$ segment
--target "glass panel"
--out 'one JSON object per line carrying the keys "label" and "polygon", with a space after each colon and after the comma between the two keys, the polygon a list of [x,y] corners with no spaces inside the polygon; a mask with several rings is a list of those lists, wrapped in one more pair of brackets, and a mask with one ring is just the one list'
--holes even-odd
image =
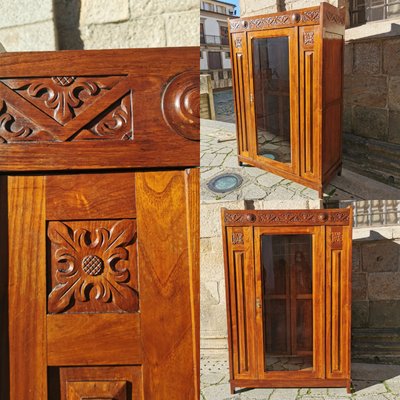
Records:
{"label": "glass panel", "polygon": [[311,369],[313,365],[313,303],[312,280],[312,235],[261,235],[261,242],[263,289],[263,306],[265,366],[265,371],[287,371]]}
{"label": "glass panel", "polygon": [[289,78],[289,37],[276,37],[272,38],[253,39],[253,59],[255,108],[256,118],[258,155],[285,163],[291,163],[290,134],[290,101]]}

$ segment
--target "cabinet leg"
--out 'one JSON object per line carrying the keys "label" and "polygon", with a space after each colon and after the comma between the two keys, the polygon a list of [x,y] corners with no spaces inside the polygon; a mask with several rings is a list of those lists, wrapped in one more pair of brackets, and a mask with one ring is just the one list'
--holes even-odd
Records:
{"label": "cabinet leg", "polygon": [[230,386],[230,394],[233,395],[235,394],[235,385],[234,387],[231,383]]}
{"label": "cabinet leg", "polygon": [[351,381],[349,381],[346,386],[347,392],[349,394],[351,394]]}
{"label": "cabinet leg", "polygon": [[243,166],[243,162],[242,161],[238,161],[238,165],[241,166]]}

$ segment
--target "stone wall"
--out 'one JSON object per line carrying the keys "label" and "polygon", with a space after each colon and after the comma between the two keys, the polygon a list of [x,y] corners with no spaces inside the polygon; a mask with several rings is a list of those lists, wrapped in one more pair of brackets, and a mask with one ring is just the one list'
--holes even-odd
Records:
{"label": "stone wall", "polygon": [[384,182],[400,187],[400,165],[398,161],[400,152],[400,38],[389,36],[383,38],[379,37],[366,38],[350,41],[345,45],[344,109],[344,144],[343,149],[346,166]]}
{"label": "stone wall", "polygon": [[199,46],[199,0],[112,0],[10,0],[6,7],[2,7],[2,17],[0,23],[0,41],[8,51],[23,51],[69,49],[95,49],[118,48],[184,46]]}

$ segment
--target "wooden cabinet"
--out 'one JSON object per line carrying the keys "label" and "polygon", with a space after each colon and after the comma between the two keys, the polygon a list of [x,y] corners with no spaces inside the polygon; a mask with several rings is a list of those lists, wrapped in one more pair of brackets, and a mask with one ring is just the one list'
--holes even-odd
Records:
{"label": "wooden cabinet", "polygon": [[344,386],[350,389],[350,344],[352,215],[351,209],[324,210],[240,211],[222,209],[222,218],[227,302],[231,389],[251,387],[339,387]]}
{"label": "wooden cabinet", "polygon": [[272,14],[230,20],[230,33],[239,161],[267,170],[317,190],[321,197],[323,188],[335,174],[340,173],[342,162],[342,101],[343,83],[344,11],[322,2],[319,7],[315,7]]}
{"label": "wooden cabinet", "polygon": [[6,400],[50,400],[101,399],[135,400],[194,399],[199,397],[199,272],[198,268],[199,212],[199,127],[198,48],[109,51],[84,51],[4,54],[0,56],[0,230],[1,240],[0,253],[0,362],[0,398]]}

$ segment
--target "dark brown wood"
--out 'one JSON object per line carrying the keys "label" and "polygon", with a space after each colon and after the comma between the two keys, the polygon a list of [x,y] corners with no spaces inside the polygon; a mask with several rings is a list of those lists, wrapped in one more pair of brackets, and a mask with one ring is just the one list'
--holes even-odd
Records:
{"label": "dark brown wood", "polygon": [[198,399],[199,393],[199,170],[193,167],[199,164],[199,116],[198,48],[14,53],[0,54],[0,167],[0,231],[2,238],[0,249],[0,397],[5,400],[72,400],[84,398],[131,400]]}
{"label": "dark brown wood", "polygon": [[[344,29],[344,12],[327,3],[321,3],[320,7],[314,7],[271,14],[230,20],[230,39],[232,62],[239,162],[246,163],[261,168],[317,190],[322,198],[324,186],[341,170],[342,114]],[[264,129],[257,113],[257,108],[263,107],[256,95],[262,84],[269,82],[268,74],[274,73],[267,68],[261,72],[256,69],[254,48],[255,39],[288,38],[288,47],[290,114],[290,144],[291,160],[280,160],[263,156],[258,147],[258,128]],[[271,86],[263,89],[263,97],[269,91],[275,98],[286,95]],[[281,126],[289,116],[280,113]]]}
{"label": "dark brown wood", "polygon": [[[222,224],[225,266],[230,364],[230,382],[232,393],[238,387],[343,387],[350,388],[350,337],[351,315],[351,274],[352,210],[347,209],[306,210],[232,210],[222,209]],[[281,263],[283,249],[277,256],[278,264],[274,264],[274,279],[282,284],[273,295],[265,293],[266,287],[275,287],[266,281],[273,276],[265,273],[264,259],[273,260],[272,246],[268,254],[262,245],[264,236],[279,238],[280,243],[285,243],[288,264]],[[286,343],[286,349],[274,351],[269,337],[278,326],[267,323],[266,313],[275,315],[270,302],[274,300],[285,303],[286,313],[284,317],[286,328],[277,332]],[[268,358],[276,354],[285,357],[312,357],[310,366],[285,370],[286,368],[270,368],[267,363]],[[295,235],[309,236],[311,245],[312,278],[307,278],[312,284],[311,294],[307,288],[304,272],[311,268],[300,255],[308,248]],[[312,301],[312,312],[303,307],[305,317],[298,319],[297,309],[305,301]],[[301,334],[304,340],[298,343],[298,323],[302,324]],[[280,272],[283,280],[276,278]],[[312,346],[306,341],[312,338]]]}

